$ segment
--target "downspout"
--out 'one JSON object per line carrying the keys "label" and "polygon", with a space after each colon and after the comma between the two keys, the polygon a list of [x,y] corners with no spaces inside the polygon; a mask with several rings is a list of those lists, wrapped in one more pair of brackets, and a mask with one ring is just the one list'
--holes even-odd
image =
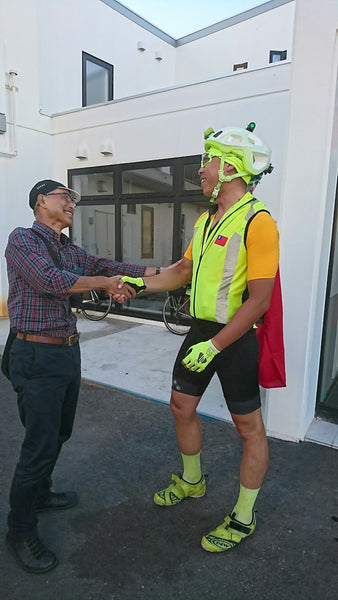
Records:
{"label": "downspout", "polygon": [[11,109],[12,125],[11,129],[12,133],[11,138],[12,151],[8,152],[0,152],[0,157],[14,157],[18,154],[17,150],[16,133],[16,121],[15,102],[15,98],[14,94],[19,90],[14,84],[14,79],[17,75],[17,72],[12,69],[9,72],[9,84],[6,84],[6,88],[11,94]]}

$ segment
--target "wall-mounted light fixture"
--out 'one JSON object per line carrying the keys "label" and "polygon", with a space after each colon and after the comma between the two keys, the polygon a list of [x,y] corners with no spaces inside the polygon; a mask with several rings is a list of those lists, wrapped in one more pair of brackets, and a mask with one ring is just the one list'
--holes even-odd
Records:
{"label": "wall-mounted light fixture", "polygon": [[78,160],[83,160],[88,159],[88,149],[86,145],[84,144],[80,144],[77,149],[76,152],[76,158],[80,159]]}
{"label": "wall-mounted light fixture", "polygon": [[144,42],[140,41],[138,41],[137,44],[137,50],[142,53],[145,52],[146,48]]}
{"label": "wall-mounted light fixture", "polygon": [[159,62],[163,60],[163,57],[161,53],[157,51],[155,53],[154,59],[155,57],[155,60]]}
{"label": "wall-mounted light fixture", "polygon": [[111,140],[107,139],[101,145],[100,149],[100,153],[104,156],[109,156],[113,155],[113,146]]}

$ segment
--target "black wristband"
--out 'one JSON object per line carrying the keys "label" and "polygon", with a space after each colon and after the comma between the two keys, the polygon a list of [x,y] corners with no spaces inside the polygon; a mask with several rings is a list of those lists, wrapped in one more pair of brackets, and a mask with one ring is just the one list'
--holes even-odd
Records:
{"label": "black wristband", "polygon": [[161,268],[157,267],[156,266],[155,275],[159,275],[160,273],[160,269]]}

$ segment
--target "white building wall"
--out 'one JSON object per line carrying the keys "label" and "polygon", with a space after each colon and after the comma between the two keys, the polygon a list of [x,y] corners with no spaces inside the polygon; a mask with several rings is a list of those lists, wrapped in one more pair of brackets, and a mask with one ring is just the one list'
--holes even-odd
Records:
{"label": "white building wall", "polygon": [[289,121],[284,165],[280,227],[282,232],[281,247],[281,264],[284,292],[286,358],[287,362],[288,389],[270,392],[271,401],[268,405],[268,420],[271,431],[285,431],[291,436],[303,438],[314,416],[324,308],[335,193],[337,184],[338,146],[337,125],[338,113],[336,84],[337,80],[338,58],[337,34],[338,26],[338,1],[324,0],[319,5],[316,0],[297,0],[296,7]]}
{"label": "white building wall", "polygon": [[[175,59],[175,48],[112,9],[99,0],[35,0],[38,2],[37,21],[39,46],[40,102],[44,112],[50,114],[76,108],[82,106],[82,50],[114,66],[114,99],[126,97],[171,85],[174,81]],[[137,48],[138,41],[144,42],[145,52],[140,52]],[[155,60],[156,51],[163,57],[162,61]],[[23,4],[26,0],[14,0]]]}
{"label": "white building wall", "polygon": [[[252,120],[257,123],[257,132],[273,149],[272,161],[275,166],[273,173],[264,177],[262,184],[256,190],[258,197],[266,203],[278,222],[282,211],[282,190],[285,165],[290,99],[291,63],[283,62],[260,69],[240,72],[200,83],[179,87],[132,99],[110,103],[100,107],[91,107],[53,117],[53,126],[55,157],[54,163],[56,178],[62,181],[66,180],[68,169],[107,164],[114,164],[196,154],[203,151],[203,131],[210,126],[218,127],[230,123],[245,125]],[[266,420],[268,432],[279,437],[299,439],[299,427],[296,431],[289,422],[289,413],[284,411],[277,428],[271,431],[267,415]],[[100,147],[105,137],[112,139],[114,155],[104,159],[100,153]],[[80,161],[76,158],[76,148],[84,143],[88,150],[88,160]],[[297,398],[288,386],[288,393],[293,399],[293,408],[297,410]],[[272,398],[267,406],[273,403],[274,390],[270,394]],[[283,232],[280,226],[281,242],[283,247]],[[280,403],[285,407],[285,400]]]}
{"label": "white building wall", "polygon": [[233,65],[248,62],[248,68],[256,68],[269,64],[269,56],[270,50],[287,50],[287,60],[292,58],[292,44],[295,3],[290,2],[227,28],[178,47],[176,54],[176,83],[182,83],[210,78],[233,72]]}
{"label": "white building wall", "polygon": [[[6,115],[7,123],[7,133],[0,136],[0,310],[0,314],[6,314],[6,308],[8,284],[4,252],[9,232],[16,226],[30,224],[32,220],[32,212],[28,205],[28,191],[42,173],[53,173],[53,155],[51,131],[51,120],[39,114],[39,78],[37,45],[38,33],[36,25],[36,0],[32,0],[28,3],[21,0],[0,0],[0,111]],[[19,74],[11,79],[7,73],[13,69]],[[13,85],[12,91],[8,89],[8,85]]]}
{"label": "white building wall", "polygon": [[[282,167],[287,128],[290,63],[284,62],[253,71],[245,71],[209,81],[157,92],[152,94],[114,102],[98,107],[89,107],[76,111],[54,116],[53,127],[55,154],[55,171],[58,177],[64,179],[67,175],[67,169],[108,164],[115,164],[197,154],[203,152],[203,131],[210,126],[217,127],[231,122],[242,126],[253,120],[257,123],[257,131],[273,148],[273,162],[277,165],[271,176],[266,176],[259,192],[269,203],[274,213],[279,213]],[[100,152],[101,145],[106,138],[111,139],[114,155],[104,158]],[[83,144],[88,148],[88,160],[80,161],[76,158],[76,149]]]}

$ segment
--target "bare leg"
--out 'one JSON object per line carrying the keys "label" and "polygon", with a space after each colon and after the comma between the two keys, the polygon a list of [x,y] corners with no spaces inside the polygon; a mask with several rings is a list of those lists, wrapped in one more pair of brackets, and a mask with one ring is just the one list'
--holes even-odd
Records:
{"label": "bare leg", "polygon": [[257,489],[262,485],[268,466],[268,446],[265,429],[261,413],[261,408],[247,415],[231,415],[234,423],[243,443],[243,454],[240,467],[240,483],[247,488],[252,489]]}
{"label": "bare leg", "polygon": [[236,415],[232,414],[232,418],[243,443],[243,454],[240,467],[240,480],[241,488],[238,500],[232,513],[226,517],[222,524],[202,538],[201,544],[204,549],[213,552],[221,552],[231,549],[247,537],[254,533],[256,526],[255,516],[253,510],[256,497],[264,479],[268,464],[268,447],[264,424],[262,418],[260,409],[246,415]]}
{"label": "bare leg", "polygon": [[200,420],[196,412],[196,409],[200,400],[200,397],[191,396],[172,390],[170,405],[175,421],[177,441],[181,453],[188,455],[194,455],[200,452],[202,447],[202,433]]}
{"label": "bare leg", "polygon": [[200,460],[200,452],[202,445],[202,432],[199,418],[196,411],[200,398],[184,394],[173,390],[172,392],[170,405],[175,420],[177,440],[182,457],[184,470],[182,476],[172,475],[173,482],[166,488],[155,493],[154,498],[155,504],[163,506],[171,506],[180,502],[186,498],[190,497],[197,498],[204,496],[206,489],[205,480],[201,473]]}

